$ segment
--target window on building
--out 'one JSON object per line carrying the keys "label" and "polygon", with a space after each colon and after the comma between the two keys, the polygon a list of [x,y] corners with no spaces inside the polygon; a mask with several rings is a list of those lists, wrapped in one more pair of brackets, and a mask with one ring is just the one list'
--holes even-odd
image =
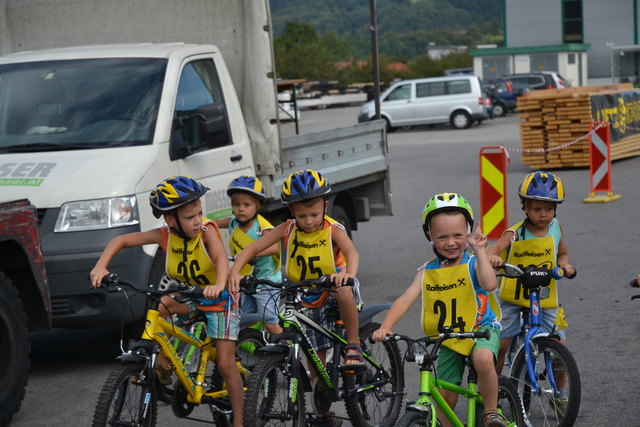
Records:
{"label": "window on building", "polygon": [[582,0],[563,0],[563,43],[583,43],[583,27],[582,4]]}

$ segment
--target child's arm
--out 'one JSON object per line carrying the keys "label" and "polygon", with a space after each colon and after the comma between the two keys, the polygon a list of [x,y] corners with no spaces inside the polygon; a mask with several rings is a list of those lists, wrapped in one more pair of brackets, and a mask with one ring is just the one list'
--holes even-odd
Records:
{"label": "child's arm", "polygon": [[230,220],[232,218],[228,217],[226,218],[218,219],[214,220],[214,221],[218,227],[219,228],[223,228],[227,229],[229,228]]}
{"label": "child's arm", "polygon": [[503,261],[500,256],[503,251],[508,248],[512,241],[512,237],[516,234],[510,231],[505,231],[502,235],[493,245],[488,248],[487,253],[489,260],[490,264],[495,268],[501,265]]}
{"label": "child's arm", "polygon": [[161,229],[157,228],[148,231],[131,233],[115,237],[109,242],[96,264],[90,273],[91,286],[94,288],[100,287],[102,278],[110,273],[107,268],[110,262],[117,253],[124,248],[135,247],[150,244],[160,244],[162,236]]}
{"label": "child's arm", "polygon": [[240,280],[244,277],[240,272],[243,267],[258,254],[264,251],[284,238],[286,224],[286,222],[279,225],[271,232],[266,234],[246,247],[243,251],[238,254],[234,260],[234,264],[229,272],[227,283],[230,291],[235,292],[239,291]]}
{"label": "child's arm", "polygon": [[483,234],[480,228],[477,228],[473,235],[473,236],[469,233],[467,237],[467,241],[472,248],[476,257],[476,271],[480,285],[486,291],[493,291],[497,286],[497,282],[495,273],[489,260],[489,256],[485,250],[488,240],[487,236]]}
{"label": "child's arm", "polygon": [[359,266],[359,254],[353,243],[345,231],[337,227],[332,232],[332,239],[335,247],[341,251],[345,257],[346,263],[347,264],[346,271],[342,271],[331,275],[331,279],[334,284],[340,286],[345,285],[348,279],[356,277]]}
{"label": "child's arm", "polygon": [[203,239],[205,247],[209,256],[216,266],[216,282],[215,284],[204,287],[204,296],[208,299],[216,299],[224,289],[229,270],[229,263],[223,243],[219,239],[217,231],[212,226],[203,231]]}
{"label": "child's arm", "polygon": [[557,265],[565,270],[566,274],[569,276],[573,275],[575,271],[574,267],[569,263],[569,254],[567,245],[564,237],[564,233],[561,225],[559,225],[563,237],[561,237],[559,244],[558,250]]}
{"label": "child's arm", "polygon": [[422,282],[423,270],[419,271],[411,285],[407,288],[403,294],[395,300],[384,319],[380,328],[373,333],[372,337],[374,341],[380,341],[384,340],[385,336],[392,333],[392,329],[398,321],[402,319],[408,310],[418,298],[421,294],[422,288]]}
{"label": "child's arm", "polygon": [[[258,257],[262,257],[271,256],[277,254],[280,250],[279,243],[276,243],[262,251],[256,256]],[[264,236],[269,233],[273,231],[273,230],[274,229],[270,228],[262,231],[262,236]]]}

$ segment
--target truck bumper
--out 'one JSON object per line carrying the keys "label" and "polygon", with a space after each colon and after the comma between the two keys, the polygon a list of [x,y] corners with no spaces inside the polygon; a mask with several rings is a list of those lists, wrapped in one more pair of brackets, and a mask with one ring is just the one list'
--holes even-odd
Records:
{"label": "truck bumper", "polygon": [[[49,208],[42,219],[41,228],[42,250],[49,282],[54,327],[85,328],[109,323],[118,324],[123,321],[127,323],[139,319],[144,314],[145,295],[138,295],[128,300],[122,292],[106,293],[104,289],[91,289],[88,277],[108,242],[118,235],[140,231],[139,225],[103,230],[54,233],[53,229],[59,210]],[[149,274],[153,258],[145,253],[141,247],[123,249],[110,263],[109,270],[137,284],[141,288],[148,286]]]}

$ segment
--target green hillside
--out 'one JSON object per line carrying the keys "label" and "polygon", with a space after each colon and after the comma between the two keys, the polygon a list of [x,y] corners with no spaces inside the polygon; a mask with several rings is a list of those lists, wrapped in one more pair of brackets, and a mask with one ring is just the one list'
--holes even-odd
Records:
{"label": "green hillside", "polygon": [[[502,0],[377,0],[377,12],[380,52],[390,56],[411,59],[424,55],[429,44],[444,45],[473,45],[500,41],[501,25]],[[370,51],[369,14],[369,0],[270,0],[275,35],[281,35],[285,30],[286,22],[305,23],[310,24],[318,34],[347,40],[351,57],[367,57]]]}

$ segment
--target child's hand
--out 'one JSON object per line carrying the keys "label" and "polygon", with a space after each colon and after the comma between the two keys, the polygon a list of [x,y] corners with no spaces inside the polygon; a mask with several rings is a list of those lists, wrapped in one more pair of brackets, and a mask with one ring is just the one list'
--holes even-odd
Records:
{"label": "child's hand", "polygon": [[386,330],[388,329],[381,327],[375,331],[372,335],[372,337],[373,341],[378,342],[384,341],[385,337],[388,335],[394,333],[390,330]]}
{"label": "child's hand", "polygon": [[558,264],[558,266],[562,268],[565,272],[566,277],[567,276],[571,276],[575,273],[575,269],[571,264],[565,263],[567,264]]}
{"label": "child's hand", "polygon": [[203,292],[206,299],[213,300],[217,299],[220,295],[223,290],[224,290],[224,284],[217,284],[215,285],[210,285],[205,287]]}
{"label": "child's hand", "polygon": [[90,273],[89,276],[91,282],[91,286],[92,288],[96,288],[101,287],[101,281],[105,276],[109,274],[109,271],[105,268],[96,266]]}
{"label": "child's hand", "polygon": [[330,279],[334,284],[336,286],[342,286],[346,285],[349,278],[353,278],[345,271],[340,271],[339,273],[335,273],[330,275]]}
{"label": "child's hand", "polygon": [[483,248],[487,245],[488,239],[486,235],[482,233],[481,227],[478,227],[473,234],[467,233],[467,242],[473,249],[475,253],[477,249]]}
{"label": "child's hand", "polygon": [[244,276],[242,275],[243,274],[230,272],[227,277],[227,288],[230,293],[234,294],[238,292],[240,288],[240,282]]}
{"label": "child's hand", "polygon": [[491,255],[488,257],[490,263],[493,268],[498,268],[501,264],[502,266],[503,262],[502,258],[498,255]]}

